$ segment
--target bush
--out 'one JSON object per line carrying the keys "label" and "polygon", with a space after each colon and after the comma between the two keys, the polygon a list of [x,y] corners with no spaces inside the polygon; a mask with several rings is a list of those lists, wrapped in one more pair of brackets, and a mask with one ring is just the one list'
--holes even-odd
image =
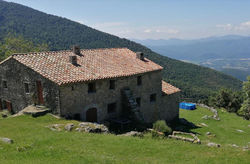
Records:
{"label": "bush", "polygon": [[160,132],[167,134],[169,134],[173,131],[172,130],[171,128],[167,126],[166,122],[163,120],[160,120],[156,121],[153,125],[153,129]]}

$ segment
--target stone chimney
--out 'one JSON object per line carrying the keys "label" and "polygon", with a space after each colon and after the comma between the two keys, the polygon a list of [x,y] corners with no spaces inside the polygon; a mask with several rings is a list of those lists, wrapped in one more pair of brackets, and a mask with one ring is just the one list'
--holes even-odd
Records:
{"label": "stone chimney", "polygon": [[74,65],[77,65],[77,56],[73,55],[74,56],[69,56],[69,62]]}
{"label": "stone chimney", "polygon": [[136,55],[137,58],[141,60],[144,60],[144,54],[141,52],[137,52]]}
{"label": "stone chimney", "polygon": [[76,45],[74,45],[73,48],[73,53],[77,55],[81,55],[80,51],[80,47]]}

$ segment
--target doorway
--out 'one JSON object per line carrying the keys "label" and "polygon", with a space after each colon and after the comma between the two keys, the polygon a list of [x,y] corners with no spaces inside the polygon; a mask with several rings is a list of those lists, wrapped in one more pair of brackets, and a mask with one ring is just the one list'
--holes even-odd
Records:
{"label": "doorway", "polygon": [[97,109],[95,108],[91,108],[87,110],[86,113],[86,121],[89,122],[97,122]]}
{"label": "doorway", "polygon": [[40,104],[44,104],[43,91],[43,90],[42,86],[41,81],[37,81],[36,84],[37,84],[37,88],[38,98],[38,103]]}

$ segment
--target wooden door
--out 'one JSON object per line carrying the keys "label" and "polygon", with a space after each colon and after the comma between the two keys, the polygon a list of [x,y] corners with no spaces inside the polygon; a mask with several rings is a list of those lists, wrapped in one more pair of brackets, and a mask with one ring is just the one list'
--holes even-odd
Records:
{"label": "wooden door", "polygon": [[2,105],[2,100],[0,98],[0,111],[2,111],[3,110]]}
{"label": "wooden door", "polygon": [[37,81],[36,84],[37,82],[37,86],[38,100],[39,105],[40,104],[44,104],[43,91],[43,90],[42,86],[41,81]]}
{"label": "wooden door", "polygon": [[6,105],[9,112],[12,113],[12,106],[11,102],[7,101],[6,100]]}
{"label": "wooden door", "polygon": [[86,115],[86,121],[89,122],[97,122],[97,109],[95,108],[91,108],[87,110]]}

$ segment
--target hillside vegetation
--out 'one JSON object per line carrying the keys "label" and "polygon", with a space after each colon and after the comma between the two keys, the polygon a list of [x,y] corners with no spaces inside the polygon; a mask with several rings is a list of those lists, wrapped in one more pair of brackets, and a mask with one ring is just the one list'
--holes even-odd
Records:
{"label": "hillside vegetation", "polygon": [[236,90],[241,89],[242,82],[232,77],[210,69],[168,58],[160,55],[141,45],[134,42],[105,33],[99,31],[68,19],[46,14],[41,12],[18,4],[6,2],[0,0],[0,38],[2,42],[8,33],[20,35],[36,44],[47,44],[50,50],[69,49],[72,45],[77,44],[82,48],[88,48],[86,49],[94,48],[127,47],[134,51],[142,51],[150,59],[164,67],[163,76],[164,80],[178,87],[182,90],[183,97],[190,98],[194,101],[200,99],[206,98],[217,90],[222,87],[229,88]]}
{"label": "hillside vegetation", "polygon": [[[184,163],[219,163],[249,163],[250,157],[250,150],[242,150],[250,141],[250,132],[249,121],[244,120],[234,114],[230,114],[225,112],[218,112],[222,121],[208,120],[200,119],[204,115],[212,115],[207,109],[199,108],[194,111],[180,110],[180,116],[197,125],[204,122],[209,127],[202,127],[190,130],[198,135],[201,140],[202,144],[193,144],[172,139],[154,139],[148,134],[144,138],[117,136],[110,134],[98,134],[82,133],[74,131],[70,132],[62,131],[51,131],[47,126],[55,123],[60,124],[73,123],[76,125],[80,122],[60,119],[57,119],[49,115],[44,116],[37,118],[33,118],[30,116],[21,116],[13,118],[0,119],[0,125],[5,128],[0,128],[0,137],[7,137],[14,140],[14,144],[7,144],[0,142],[0,164],[11,163],[24,163],[28,164],[51,163],[137,163]],[[221,144],[220,148],[207,147],[206,143],[213,142]],[[206,135],[208,131],[217,136],[211,138]],[[232,144],[237,144],[238,148],[232,146]],[[237,129],[244,131],[239,133]]]}

